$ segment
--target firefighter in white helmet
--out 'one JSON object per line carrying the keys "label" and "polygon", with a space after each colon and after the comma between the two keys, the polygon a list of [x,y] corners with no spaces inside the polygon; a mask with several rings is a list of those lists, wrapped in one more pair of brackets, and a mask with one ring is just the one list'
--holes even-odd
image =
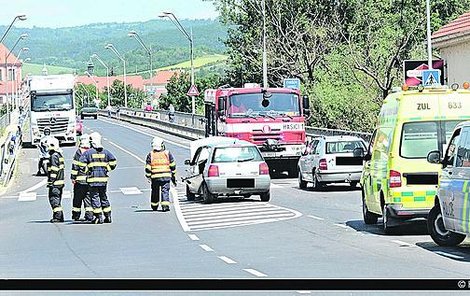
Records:
{"label": "firefighter in white helmet", "polygon": [[73,158],[71,173],[71,178],[73,186],[72,219],[76,221],[80,219],[81,214],[82,202],[84,204],[85,216],[85,221],[92,221],[93,217],[93,209],[91,206],[91,198],[89,192],[89,187],[87,183],[86,176],[84,173],[85,167],[85,163],[80,162],[80,158],[84,153],[90,149],[90,136],[87,134],[82,134],[80,138],[80,142],[79,147],[76,152]]}
{"label": "firefighter in white helmet", "polygon": [[49,156],[49,160],[47,168],[48,181],[47,186],[49,190],[48,195],[50,204],[53,211],[53,216],[50,222],[55,223],[60,222],[64,222],[64,217],[61,202],[64,184],[64,159],[62,153],[62,151],[59,146],[59,142],[57,138],[52,137],[47,140],[46,146],[48,150]]}
{"label": "firefighter in white helmet", "polygon": [[176,186],[176,164],[173,156],[165,147],[163,139],[156,137],[154,137],[151,144],[153,150],[148,154],[146,159],[145,174],[151,183],[151,207],[154,211],[158,210],[159,205],[163,206],[161,211],[165,212],[170,210],[169,189],[170,191],[170,180]]}

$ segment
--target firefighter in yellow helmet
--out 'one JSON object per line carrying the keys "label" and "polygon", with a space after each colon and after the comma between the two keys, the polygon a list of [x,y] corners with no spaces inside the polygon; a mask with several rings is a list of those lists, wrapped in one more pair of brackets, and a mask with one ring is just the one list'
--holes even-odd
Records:
{"label": "firefighter in yellow helmet", "polygon": [[64,184],[64,159],[62,153],[62,151],[59,146],[59,142],[57,138],[53,137],[48,139],[46,145],[48,150],[49,156],[49,160],[47,168],[47,173],[48,179],[47,186],[49,190],[48,196],[51,207],[53,211],[53,216],[50,221],[51,223],[64,222],[64,218],[63,209],[61,205],[61,202]]}
{"label": "firefighter in yellow helmet", "polygon": [[169,192],[170,188],[170,180],[176,186],[176,164],[174,158],[170,152],[165,149],[163,139],[156,137],[152,141],[152,151],[147,155],[145,171],[146,177],[151,181],[151,207],[154,211],[158,210],[159,204],[161,204],[163,213],[170,210]]}

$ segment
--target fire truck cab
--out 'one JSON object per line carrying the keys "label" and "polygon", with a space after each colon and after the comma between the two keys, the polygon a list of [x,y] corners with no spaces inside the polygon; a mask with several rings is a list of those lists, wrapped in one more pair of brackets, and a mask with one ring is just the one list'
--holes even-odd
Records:
{"label": "fire truck cab", "polygon": [[271,88],[265,89],[256,84],[246,84],[244,88],[223,88],[206,90],[204,95],[206,124],[205,128],[206,136],[221,136],[232,137],[251,142],[258,146],[272,173],[278,174],[286,171],[292,177],[297,176],[297,164],[302,152],[305,148],[306,135],[304,115],[309,115],[309,103],[307,95],[301,98],[299,90],[287,88]]}

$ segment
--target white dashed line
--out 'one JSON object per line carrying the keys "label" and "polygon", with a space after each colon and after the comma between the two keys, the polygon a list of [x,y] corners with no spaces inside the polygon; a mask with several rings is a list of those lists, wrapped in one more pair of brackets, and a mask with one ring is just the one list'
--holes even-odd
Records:
{"label": "white dashed line", "polygon": [[434,253],[447,257],[455,259],[464,259],[464,257],[448,253],[440,251],[435,251]]}
{"label": "white dashed line", "polygon": [[393,242],[399,245],[400,246],[404,246],[409,247],[413,246],[411,244],[398,240],[392,240],[392,242]]}
{"label": "white dashed line", "polygon": [[41,187],[46,185],[47,183],[47,179],[45,179],[40,182],[29,188],[22,191],[22,192],[26,192],[33,191]]}
{"label": "white dashed line", "polygon": [[313,219],[322,221],[325,219],[323,218],[312,215],[308,215],[308,217],[313,218]]}
{"label": "white dashed line", "polygon": [[258,277],[267,277],[267,275],[256,270],[252,269],[242,269],[245,271],[249,273]]}
{"label": "white dashed line", "polygon": [[121,150],[137,159],[138,161],[144,164],[145,164],[145,161],[141,158],[135,154],[124,148],[118,145],[111,141],[108,141],[110,144],[116,147]]}
{"label": "white dashed line", "polygon": [[127,195],[137,195],[142,194],[142,190],[141,192],[137,187],[125,187],[120,189],[122,193],[122,194]]}
{"label": "white dashed line", "polygon": [[297,293],[302,294],[311,294],[311,291],[296,291]]}
{"label": "white dashed line", "polygon": [[345,229],[349,229],[350,228],[346,225],[338,223],[334,224],[334,225]]}
{"label": "white dashed line", "polygon": [[203,245],[199,245],[202,249],[208,252],[213,252],[214,250],[208,246],[204,244]]}
{"label": "white dashed line", "polygon": [[36,201],[37,197],[37,193],[35,192],[20,192],[19,194],[18,201],[22,202],[29,201]]}
{"label": "white dashed line", "polygon": [[233,260],[225,256],[219,256],[217,257],[228,264],[235,264],[238,263]]}
{"label": "white dashed line", "polygon": [[189,238],[194,241],[198,241],[200,239],[196,236],[198,235],[192,234],[188,234]]}

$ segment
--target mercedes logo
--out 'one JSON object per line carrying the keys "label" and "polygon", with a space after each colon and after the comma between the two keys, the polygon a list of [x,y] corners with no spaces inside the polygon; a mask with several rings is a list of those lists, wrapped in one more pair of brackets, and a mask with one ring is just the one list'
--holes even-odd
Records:
{"label": "mercedes logo", "polygon": [[52,117],[50,119],[50,123],[52,124],[56,123],[57,119],[56,121],[56,118]]}

